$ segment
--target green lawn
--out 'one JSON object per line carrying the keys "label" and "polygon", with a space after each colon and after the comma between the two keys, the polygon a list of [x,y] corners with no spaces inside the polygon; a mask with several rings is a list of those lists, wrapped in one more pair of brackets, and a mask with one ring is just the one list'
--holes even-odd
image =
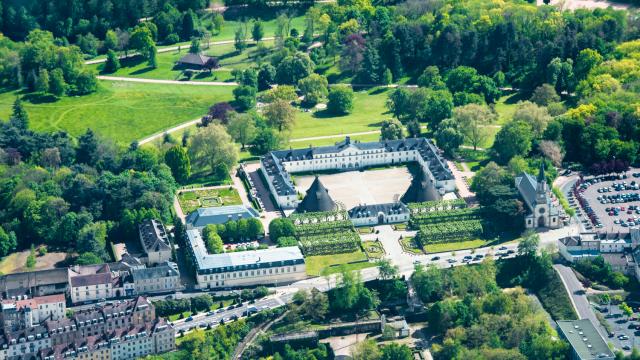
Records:
{"label": "green lawn", "polygon": [[[306,271],[308,275],[316,276],[333,274],[342,271],[343,269],[352,270],[356,270],[374,266],[374,263],[367,262],[367,256],[363,251],[359,250],[354,252],[348,253],[313,256],[309,256],[305,258],[306,267]],[[358,261],[363,261],[353,264],[346,264]],[[346,265],[337,266],[337,265],[344,264]]]}
{"label": "green lawn", "polygon": [[516,109],[518,102],[522,100],[520,94],[517,93],[505,95],[498,99],[494,107],[496,112],[498,116],[497,124],[504,125],[512,119]]}
{"label": "green lawn", "polygon": [[333,116],[325,111],[309,112],[304,112],[300,110],[296,118],[296,122],[290,138],[302,138],[329,135],[379,130],[383,120],[392,118],[385,106],[387,95],[390,90],[383,87],[364,91],[357,91],[355,94],[353,111],[350,114],[342,116]]}
{"label": "green lawn", "polygon": [[366,241],[362,243],[362,245],[366,253],[369,258],[378,260],[383,258],[385,254],[384,249],[381,243],[376,241]]}
{"label": "green lawn", "polygon": [[[345,137],[344,135],[337,135],[329,138],[324,138],[315,140],[301,141],[290,141],[289,146],[293,148],[305,148],[311,146],[326,146],[333,145],[337,142],[343,141]],[[380,133],[374,133],[376,134],[371,134],[351,136],[351,141],[371,142],[380,140]]]}
{"label": "green lawn", "polygon": [[183,211],[183,213],[188,214],[201,207],[214,207],[230,205],[238,205],[242,204],[239,194],[236,189],[231,187],[227,188],[213,189],[203,190],[185,191],[178,193],[178,200]]}
{"label": "green lawn", "polygon": [[[221,101],[228,101],[232,99],[232,87],[169,86],[160,84],[152,84],[113,82],[100,82],[100,89],[95,93],[80,97],[65,97],[53,103],[32,103],[25,100],[24,105],[30,116],[30,125],[34,130],[45,131],[65,130],[73,136],[77,136],[85,132],[87,128],[92,128],[95,132],[120,144],[125,145],[173,126],[202,116],[212,104]],[[8,119],[16,94],[13,90],[0,93],[0,119]]]}
{"label": "green lawn", "polygon": [[424,254],[423,250],[422,250],[413,237],[406,237],[402,239],[401,238],[400,243],[404,251],[408,253],[418,254],[419,255]]}
{"label": "green lawn", "polygon": [[433,244],[425,245],[424,248],[427,253],[435,253],[453,251],[476,248],[484,246],[488,244],[488,241],[477,239],[478,240],[473,240],[457,242],[453,242]]}
{"label": "green lawn", "polygon": [[[183,76],[183,70],[174,67],[179,59],[188,53],[188,47],[183,48],[181,51],[176,50],[174,51],[159,53],[157,57],[158,65],[155,69],[149,67],[146,61],[140,57],[135,57],[121,60],[121,68],[114,73],[101,73],[104,67],[104,63],[100,64],[88,65],[88,67],[96,70],[102,75],[142,78],[170,80],[215,81],[234,81],[230,71],[236,68],[245,68],[255,64],[257,53],[255,44],[251,44],[250,47],[241,53],[237,52],[233,44],[215,45],[207,49],[205,44],[203,44],[203,53],[209,55],[218,57],[220,61],[220,68],[211,73],[207,72],[199,73],[188,79]],[[273,41],[264,41],[270,50],[273,46]]]}

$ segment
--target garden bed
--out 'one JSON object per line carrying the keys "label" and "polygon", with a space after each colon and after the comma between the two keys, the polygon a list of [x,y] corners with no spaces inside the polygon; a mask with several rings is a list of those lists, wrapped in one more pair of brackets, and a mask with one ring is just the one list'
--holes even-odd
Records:
{"label": "garden bed", "polygon": [[423,250],[421,249],[419,245],[413,237],[406,237],[400,240],[400,244],[405,252],[413,254],[420,255],[424,254]]}
{"label": "garden bed", "polygon": [[231,205],[238,205],[242,204],[239,194],[235,188],[231,187],[220,188],[203,190],[187,190],[183,191],[178,194],[178,200],[183,213],[188,214],[202,207],[215,207]]}
{"label": "garden bed", "polygon": [[365,252],[369,258],[370,259],[380,260],[384,257],[385,253],[384,249],[382,245],[379,241],[366,241],[362,243],[362,246]]}

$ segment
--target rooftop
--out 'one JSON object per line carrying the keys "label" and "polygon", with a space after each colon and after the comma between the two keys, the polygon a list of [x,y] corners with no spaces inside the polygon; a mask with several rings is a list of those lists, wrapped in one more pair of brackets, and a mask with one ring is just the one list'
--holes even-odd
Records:
{"label": "rooftop", "polygon": [[110,272],[106,273],[101,273],[86,275],[78,275],[70,278],[70,283],[72,287],[88,286],[111,283],[112,279],[112,276]]}
{"label": "rooftop", "polygon": [[176,265],[171,263],[164,263],[157,266],[150,268],[146,268],[136,269],[132,270],[132,276],[134,281],[138,281],[147,279],[160,278],[172,276],[180,276]]}
{"label": "rooftop", "polygon": [[146,219],[139,226],[139,234],[143,248],[144,248],[146,253],[164,251],[170,251],[169,241],[166,229],[160,221],[153,219]]}
{"label": "rooftop", "polygon": [[316,176],[313,182],[307,191],[305,196],[302,201],[298,205],[297,212],[323,212],[336,210],[336,205],[330,196],[327,188],[322,183],[318,177]]}
{"label": "rooftop", "polygon": [[198,269],[216,269],[223,270],[238,267],[244,267],[248,268],[264,266],[273,263],[293,262],[303,260],[303,256],[300,250],[297,246],[266,249],[216,254],[208,254],[203,240],[199,230],[187,230],[187,236],[189,241],[192,254],[196,260]]}
{"label": "rooftop", "polygon": [[256,210],[251,207],[247,207],[243,205],[231,205],[227,206],[200,208],[187,216],[187,223],[192,227],[198,228],[203,227],[209,224],[222,224],[232,220],[236,221],[242,219],[254,218],[259,216]]}
{"label": "rooftop", "polygon": [[364,204],[354,207],[348,211],[350,218],[376,217],[380,212],[387,215],[398,214],[402,214],[409,213],[408,207],[404,204],[400,202],[394,203],[377,204],[369,205]]}
{"label": "rooftop", "polygon": [[587,318],[580,320],[564,320],[556,321],[561,332],[570,344],[581,360],[609,358],[613,360],[614,356],[604,340],[593,325]]}

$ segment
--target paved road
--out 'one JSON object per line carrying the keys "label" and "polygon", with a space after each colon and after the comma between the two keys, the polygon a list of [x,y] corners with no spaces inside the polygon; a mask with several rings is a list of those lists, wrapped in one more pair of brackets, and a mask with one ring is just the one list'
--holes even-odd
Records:
{"label": "paved road", "polygon": [[207,81],[190,81],[168,80],[159,79],[137,78],[128,77],[106,76],[97,76],[98,80],[115,81],[131,82],[144,83],[163,84],[174,85],[183,85],[206,86],[236,86],[239,84],[235,82]]}
{"label": "paved road", "polygon": [[138,145],[142,145],[161,138],[166,134],[175,132],[185,128],[190,127],[197,124],[201,122],[201,117],[181,124],[161,132],[152,135],[142,139],[138,141]]}
{"label": "paved road", "polygon": [[591,321],[594,326],[605,339],[606,339],[608,335],[599,322],[587,298],[585,289],[576,276],[572,269],[562,264],[555,264],[554,269],[558,272],[565,287],[570,296],[572,304],[580,319],[587,319]]}

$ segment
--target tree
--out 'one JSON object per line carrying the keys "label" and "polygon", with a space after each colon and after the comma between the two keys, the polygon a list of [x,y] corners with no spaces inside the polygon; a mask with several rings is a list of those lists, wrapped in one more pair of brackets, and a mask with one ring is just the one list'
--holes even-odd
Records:
{"label": "tree", "polygon": [[246,144],[250,143],[256,138],[257,131],[253,117],[249,114],[242,114],[232,113],[227,129],[232,138],[237,142],[241,144],[243,151]]}
{"label": "tree", "polygon": [[381,140],[395,140],[403,138],[403,127],[401,123],[396,119],[392,119],[390,120],[384,120],[382,124],[381,131]]}
{"label": "tree", "polygon": [[421,136],[422,131],[420,123],[416,120],[414,119],[415,120],[411,120],[406,123],[407,133],[408,131],[408,137],[412,138],[416,138]]}
{"label": "tree", "polygon": [[315,105],[323,100],[328,94],[328,82],[325,76],[314,73],[305,78],[298,81],[298,87],[300,91],[304,97],[304,103],[310,106]]}
{"label": "tree", "polygon": [[252,39],[256,42],[260,42],[264,36],[264,28],[262,22],[258,20],[254,22],[252,30]]}
{"label": "tree", "polygon": [[116,32],[112,30],[107,30],[103,43],[103,48],[108,51],[109,50],[113,50],[117,49],[118,45],[118,38]]}
{"label": "tree", "polygon": [[234,39],[234,46],[238,52],[242,53],[247,46],[246,41],[246,35],[244,30],[244,26],[238,26],[235,32]]}
{"label": "tree", "polygon": [[57,168],[61,165],[60,150],[56,147],[51,148],[47,148],[42,151],[41,163],[44,167],[53,168]]}
{"label": "tree", "polygon": [[46,69],[42,68],[41,68],[38,75],[36,82],[35,87],[36,92],[39,92],[43,94],[47,94],[49,91],[49,84],[50,80],[48,71]]}
{"label": "tree", "polygon": [[368,339],[358,343],[352,350],[351,355],[352,360],[382,360],[382,354],[376,343],[372,339]]}
{"label": "tree", "polygon": [[25,265],[26,268],[31,270],[35,268],[36,262],[36,258],[35,249],[33,245],[31,245],[30,253],[29,254],[26,260]]}
{"label": "tree", "polygon": [[389,68],[386,68],[383,73],[381,80],[381,84],[386,85],[392,84],[393,78],[392,74]]}
{"label": "tree", "polygon": [[384,69],[385,69],[381,61],[377,48],[374,43],[370,42],[365,45],[361,67],[356,78],[363,84],[377,84],[381,82]]}
{"label": "tree", "polygon": [[380,277],[384,280],[387,280],[392,279],[397,276],[398,272],[398,267],[392,264],[389,260],[385,259],[378,261],[377,265],[378,265]]}
{"label": "tree", "polygon": [[189,53],[195,54],[199,54],[201,52],[201,48],[200,39],[196,38],[198,37],[193,37],[190,44]]}
{"label": "tree", "polygon": [[64,79],[64,75],[62,69],[56,68],[51,71],[51,74],[49,88],[50,93],[56,96],[60,97],[65,93],[67,86]]}
{"label": "tree", "polygon": [[435,90],[441,90],[447,88],[440,74],[439,70],[437,66],[429,66],[425,68],[425,69],[418,79],[417,82],[418,86],[427,88],[431,88]]}
{"label": "tree", "polygon": [[541,153],[552,162],[554,166],[558,167],[561,166],[564,155],[561,146],[556,142],[548,140],[543,140],[538,143],[538,147]]}
{"label": "tree", "polygon": [[283,100],[276,100],[265,108],[264,114],[269,125],[278,129],[279,133],[285,130],[290,130],[293,128],[295,121],[295,111],[291,105],[287,101]]}
{"label": "tree", "polygon": [[298,98],[295,87],[288,85],[280,85],[264,92],[261,96],[261,100],[267,103],[271,103],[277,100],[283,100],[289,103],[297,100]]}
{"label": "tree", "polygon": [[518,256],[524,256],[533,257],[536,255],[540,240],[540,238],[538,234],[532,231],[528,231],[528,232],[524,234],[523,238],[518,244],[518,248],[517,250]]}
{"label": "tree", "polygon": [[215,30],[218,35],[221,31],[224,24],[224,18],[222,14],[221,13],[217,13],[213,16],[212,21]]}
{"label": "tree", "polygon": [[488,107],[476,104],[467,104],[453,110],[453,118],[457,123],[460,130],[468,141],[473,146],[474,150],[487,139],[488,135],[485,126],[496,120],[496,116]]}
{"label": "tree", "polygon": [[86,253],[82,253],[76,260],[74,264],[83,266],[101,264],[105,261],[95,254],[90,252],[84,252]]}
{"label": "tree", "polygon": [[530,125],[521,121],[512,121],[503,126],[497,134],[492,149],[495,158],[500,164],[505,164],[513,157],[517,155],[523,156],[527,155],[531,148],[532,138],[532,129]]}
{"label": "tree", "polygon": [[574,70],[575,77],[577,81],[580,81],[587,78],[592,69],[599,65],[603,62],[603,58],[601,54],[597,51],[592,49],[587,48],[580,51],[577,56],[575,65]]}
{"label": "tree", "polygon": [[519,103],[513,116],[513,121],[526,123],[530,125],[536,138],[541,137],[547,125],[552,119],[545,107],[540,106],[528,101]]}
{"label": "tree", "polygon": [[381,360],[413,360],[413,355],[411,349],[407,346],[403,344],[391,343],[382,347],[382,355]]}
{"label": "tree", "polygon": [[438,145],[447,155],[452,156],[464,142],[464,135],[460,129],[458,123],[453,119],[446,119],[439,124],[438,129],[435,134],[435,138]]}
{"label": "tree", "polygon": [[107,227],[105,222],[101,221],[99,222],[91,223],[84,226],[80,231],[78,235],[77,248],[80,253],[90,252],[95,254],[99,257],[104,260],[108,259],[108,256],[106,252],[106,243]]}
{"label": "tree", "polygon": [[16,250],[17,245],[17,241],[15,233],[11,232],[7,233],[0,225],[0,256],[5,256],[11,253]]}
{"label": "tree", "polygon": [[552,103],[556,103],[556,102],[560,101],[560,97],[553,86],[549,84],[542,84],[535,89],[531,98],[530,97],[530,101],[540,106],[547,106]]}
{"label": "tree", "polygon": [[224,252],[223,242],[219,234],[218,234],[216,225],[208,224],[203,230],[203,237],[205,244],[208,253],[212,254],[216,254]]}
{"label": "tree", "polygon": [[197,24],[197,17],[195,13],[194,13],[192,9],[188,9],[187,11],[183,13],[181,30],[182,28],[182,34],[181,32],[182,39],[188,40],[189,39],[196,34]]}
{"label": "tree", "polygon": [[152,55],[156,53],[156,48],[151,31],[148,27],[141,24],[141,25],[136,26],[132,32],[129,40],[129,44],[132,49],[136,50],[147,60],[151,60]]}
{"label": "tree", "polygon": [[89,165],[93,164],[97,161],[98,155],[98,140],[95,134],[92,129],[88,129],[85,133],[79,137],[78,142],[78,146],[76,150],[76,161],[79,163],[83,163]]}
{"label": "tree", "polygon": [[120,67],[120,62],[118,57],[114,50],[108,50],[107,53],[107,58],[104,67],[104,72],[107,73],[113,73],[117,71]]}
{"label": "tree", "polygon": [[178,183],[184,184],[189,178],[191,174],[191,166],[189,157],[187,151],[183,146],[175,145],[166,152],[165,157],[165,162],[171,170],[173,176]]}
{"label": "tree", "polygon": [[70,88],[74,91],[69,91],[76,95],[85,95],[96,91],[98,87],[98,83],[94,72],[90,70],[85,70],[76,75],[75,84]]}
{"label": "tree", "polygon": [[339,86],[335,86],[330,89],[328,97],[327,109],[330,113],[338,115],[343,115],[348,114],[352,111],[353,107],[353,103],[354,95],[353,91],[350,86],[340,85]]}
{"label": "tree", "polygon": [[297,84],[298,81],[310,75],[313,71],[315,65],[311,60],[307,54],[298,52],[293,55],[286,56],[278,65],[276,71],[276,80],[278,84],[288,84],[292,85]]}
{"label": "tree", "polygon": [[193,136],[189,150],[189,154],[194,164],[203,167],[207,166],[213,171],[220,175],[225,174],[235,166],[238,160],[238,150],[226,130],[222,125],[212,124],[208,126],[199,128],[194,136]]}
{"label": "tree", "polygon": [[281,237],[290,237],[295,235],[295,228],[293,223],[290,219],[286,218],[276,218],[269,223],[269,236],[272,241],[275,242]]}
{"label": "tree", "polygon": [[11,113],[10,123],[12,126],[24,131],[28,129],[29,125],[29,117],[27,112],[24,107],[20,98],[16,97],[12,106],[12,115]]}
{"label": "tree", "polygon": [[265,126],[258,129],[258,133],[252,143],[251,152],[258,155],[262,155],[279,148],[281,143],[283,139],[275,130]]}
{"label": "tree", "polygon": [[[230,104],[226,102],[219,102],[210,107],[208,113],[212,119],[217,119],[223,124],[227,124],[229,119],[230,114],[234,112],[234,108]],[[209,125],[207,124],[203,123],[203,125]]]}
{"label": "tree", "polygon": [[573,70],[573,62],[570,58],[563,61],[559,58],[556,57],[547,65],[547,82],[555,87],[557,93],[561,94],[564,92],[572,92],[575,86],[575,80]]}
{"label": "tree", "polygon": [[276,74],[276,68],[272,65],[268,63],[264,63],[260,65],[258,73],[258,89],[261,91],[268,89],[275,82]]}
{"label": "tree", "polygon": [[256,96],[257,92],[255,87],[243,85],[235,88],[233,91],[235,102],[239,110],[244,111],[248,110],[254,107],[256,103]]}

